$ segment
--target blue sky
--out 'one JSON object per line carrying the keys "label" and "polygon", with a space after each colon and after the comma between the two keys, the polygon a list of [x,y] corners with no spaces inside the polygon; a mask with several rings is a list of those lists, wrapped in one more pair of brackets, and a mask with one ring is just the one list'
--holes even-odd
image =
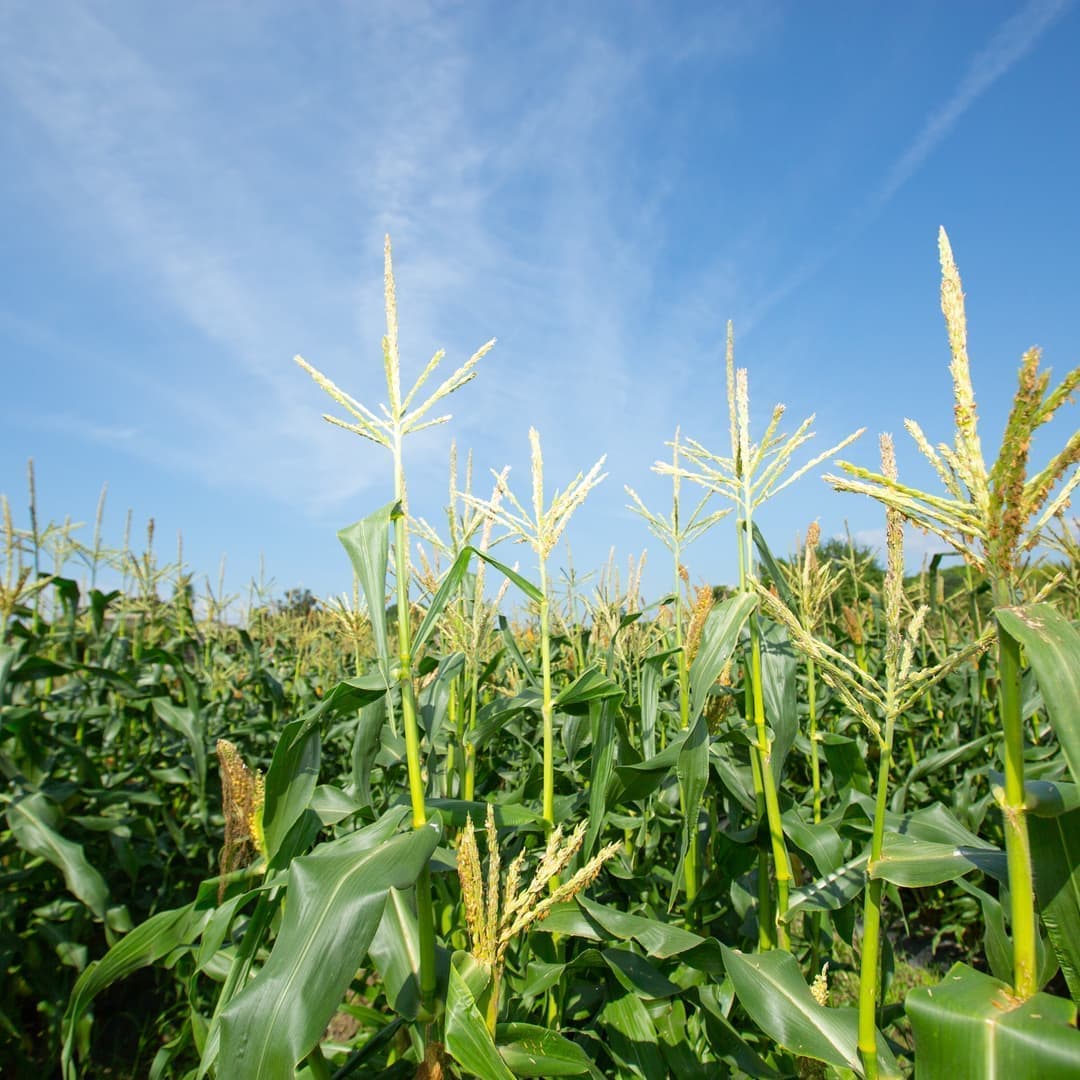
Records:
{"label": "blue sky", "polygon": [[[298,352],[367,404],[382,401],[382,235],[393,234],[405,373],[415,373],[441,345],[452,364],[495,335],[479,377],[452,399],[453,423],[417,437],[407,451],[413,512],[437,521],[445,500],[448,441],[473,449],[479,479],[508,463],[516,490],[528,489],[528,427],[540,429],[549,484],[559,486],[607,452],[609,477],[574,518],[568,533],[579,572],[649,549],[647,589],[655,597],[671,580],[667,555],[626,508],[627,482],[653,507],[668,508],[670,482],[649,472],[676,428],[719,451],[727,445],[722,337],[731,317],[758,427],[781,400],[793,424],[813,411],[821,450],[861,425],[869,432],[846,456],[874,466],[877,431],[896,433],[902,479],[930,482],[901,425],[914,416],[933,440],[952,437],[947,343],[938,306],[937,226],[948,228],[968,295],[971,355],[986,448],[996,449],[1022,350],[1036,343],[1059,374],[1078,363],[1080,5],[1064,0],[865,3],[187,3],[8,1],[0,11],[0,217],[5,253],[0,269],[0,486],[25,524],[25,459],[35,458],[41,516],[91,521],[101,484],[108,480],[107,535],[118,541],[128,507],[139,529],[153,515],[163,558],[183,530],[186,559],[201,578],[227,554],[229,590],[242,591],[263,554],[280,591],[300,584],[326,596],[350,587],[350,569],[333,533],[391,497],[390,464],[383,451],[320,420],[329,403],[291,360]],[[872,543],[882,524],[874,503],[832,493],[814,474],[782,494],[759,518],[775,549],[785,553],[815,517],[827,536],[850,529]],[[733,525],[723,521],[686,558],[694,580],[725,581],[735,574]],[[1046,430],[1045,451],[1060,446],[1077,421],[1074,409]],[[912,536],[912,561],[927,545]]]}

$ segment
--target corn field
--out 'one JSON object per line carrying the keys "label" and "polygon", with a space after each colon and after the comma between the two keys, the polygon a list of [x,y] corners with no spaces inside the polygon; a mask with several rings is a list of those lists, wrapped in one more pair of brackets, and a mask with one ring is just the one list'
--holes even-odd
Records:
{"label": "corn field", "polygon": [[[436,526],[409,514],[406,436],[447,420],[445,401],[480,374],[490,341],[447,376],[440,351],[404,390],[389,239],[385,265],[385,404],[371,409],[297,357],[331,401],[326,420],[380,447],[394,498],[338,533],[354,574],[351,594],[328,600],[292,595],[282,604],[254,585],[239,622],[222,585],[198,590],[182,559],[162,560],[153,536],[106,545],[100,512],[89,544],[73,525],[39,522],[31,471],[28,521],[4,498],[0,576],[0,954],[0,1069],[4,1076],[203,1078],[230,1080],[484,1077],[1072,1077],[1080,1073],[1080,535],[1068,501],[1080,478],[1080,431],[1073,429],[1043,465],[1029,461],[1033,434],[1071,403],[1080,367],[1054,385],[1034,348],[1022,357],[1014,401],[996,459],[983,453],[959,274],[943,231],[939,254],[955,421],[951,442],[933,443],[914,420],[906,428],[939,481],[925,492],[898,476],[892,438],[850,437],[811,453],[812,418],[789,429],[778,405],[762,432],[751,431],[750,380],[727,333],[727,428],[673,437],[654,469],[670,480],[670,504],[651,508],[630,488],[626,497],[670,558],[670,592],[644,598],[639,564],[602,570],[591,587],[553,580],[553,563],[573,514],[605,478],[603,458],[568,481],[545,475],[541,434],[530,429],[531,477],[492,470],[490,483],[452,456],[446,521]],[[798,550],[781,557],[758,528],[758,508],[798,481],[877,500],[887,536],[883,567],[854,544],[823,542],[819,523],[807,522]],[[691,584],[690,545],[732,545],[740,578],[731,588]],[[930,532],[950,554],[905,575],[905,532]]]}

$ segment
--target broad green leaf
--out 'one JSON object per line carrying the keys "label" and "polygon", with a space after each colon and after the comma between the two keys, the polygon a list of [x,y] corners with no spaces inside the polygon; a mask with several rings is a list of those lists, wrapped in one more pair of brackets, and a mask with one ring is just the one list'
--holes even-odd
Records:
{"label": "broad green leaf", "polygon": [[524,1023],[497,1024],[496,1039],[498,1051],[515,1076],[528,1077],[550,1077],[579,1075],[589,1072],[591,1062],[583,1049],[558,1033],[536,1025]]}
{"label": "broad green leaf", "polygon": [[756,1051],[749,1046],[742,1035],[730,1021],[724,1004],[721,1000],[721,984],[703,985],[698,988],[698,999],[701,1004],[710,1046],[715,1054],[724,1059],[729,1059],[737,1068],[751,1077],[774,1078],[780,1075],[763,1061]]}
{"label": "broad green leaf", "polygon": [[599,836],[605,824],[606,798],[613,772],[616,743],[615,714],[622,696],[621,689],[618,698],[593,699],[589,707],[589,716],[591,732],[591,744],[589,783],[589,819],[581,856],[587,860],[592,854]]}
{"label": "broad green leaf", "polygon": [[105,919],[109,896],[108,888],[100,873],[88,861],[82,846],[62,836],[58,830],[62,822],[62,813],[55,803],[42,793],[36,792],[9,804],[7,818],[17,844],[30,854],[44,859],[61,871],[69,891],[80,900],[100,919]]}
{"label": "broad green leaf", "polygon": [[919,1074],[932,1077],[1001,1077],[1010,1080],[1073,1080],[1080,1060],[1080,1031],[1076,1029],[1077,1007],[1067,1000],[1039,992],[1023,1003],[1012,997],[1007,984],[958,962],[937,986],[915,990],[907,996],[905,1006],[914,1033]]}
{"label": "broad green leaf", "polygon": [[[611,935],[622,940],[634,940],[651,956],[663,959],[681,954],[705,944],[706,940],[698,935],[661,921],[619,911],[595,902],[580,894],[575,901],[587,915]],[[539,925],[542,930],[550,919]]]}
{"label": "broad green leaf", "polygon": [[821,735],[821,741],[835,789],[841,796],[850,789],[868,795],[871,789],[871,782],[864,751],[855,739],[830,732]]}
{"label": "broad green leaf", "polygon": [[623,788],[620,799],[632,801],[644,798],[653,792],[660,786],[677,763],[688,733],[682,731],[658,754],[647,760],[616,766],[615,773]]}
{"label": "broad green leaf", "polygon": [[[727,972],[733,983],[739,1000],[758,1027],[782,1047],[796,1054],[820,1060],[839,1068],[848,1068],[862,1076],[862,1067],[858,1052],[858,1014],[855,1008],[830,1008],[819,1004],[813,997],[796,960],[790,953],[778,950],[749,955],[721,945]],[[880,1073],[885,1076],[899,1076],[899,1071],[883,1037],[877,1037]]]}
{"label": "broad green leaf", "polygon": [[338,537],[345,548],[365,597],[380,670],[385,686],[389,687],[391,662],[386,614],[386,584],[390,529],[393,515],[400,510],[397,501],[388,504],[352,525],[339,530]]}
{"label": "broad green leaf", "polygon": [[791,590],[786,578],[776,561],[757,523],[752,522],[752,537],[764,567],[770,577],[770,584],[774,585],[782,601],[790,611],[799,611],[799,605]]}
{"label": "broad green leaf", "polygon": [[607,1001],[600,1015],[600,1020],[606,1031],[608,1049],[615,1057],[637,1070],[638,1074],[648,1078],[666,1076],[666,1070],[660,1053],[657,1032],[650,1014],[640,999],[635,994],[625,993]]}
{"label": "broad green leaf", "polygon": [[469,954],[458,951],[451,958],[445,1020],[445,1043],[447,1052],[468,1072],[485,1080],[512,1080],[513,1076],[496,1047],[477,1002],[484,993],[489,990],[490,974],[487,968]]}
{"label": "broad green leaf", "polygon": [[810,857],[819,876],[827,874],[839,868],[844,860],[844,841],[833,826],[825,823],[814,824],[802,820],[795,809],[782,813],[782,822],[785,833],[796,846]]}
{"label": "broad green leaf", "polygon": [[338,684],[317,704],[282,729],[266,778],[263,826],[267,849],[267,861],[272,864],[283,847],[284,840],[309,805],[317,783],[321,762],[321,739],[319,727],[326,717],[354,711],[386,695],[380,676],[373,675],[347,679]]}
{"label": "broad green leaf", "polygon": [[292,1080],[295,1065],[315,1047],[369,947],[381,919],[390,888],[409,888],[425,867],[438,842],[440,831],[437,821],[402,835],[386,837],[402,816],[397,809],[370,827],[318,848],[314,853],[290,862],[283,923],[268,960],[258,974],[228,1005],[221,1016],[221,1059],[229,1063],[230,1076],[240,1080]]}
{"label": "broad green leaf", "polygon": [[331,785],[319,785],[313,792],[310,805],[324,826],[334,825],[363,809],[363,805],[355,801],[339,788]]}
{"label": "broad green leaf", "polygon": [[553,704],[554,708],[566,710],[573,706],[586,705],[593,701],[598,701],[623,696],[624,692],[621,687],[601,672],[597,666],[591,666],[585,670],[571,683],[563,688],[555,698]]}
{"label": "broad green leaf", "polygon": [[592,941],[605,940],[606,930],[586,915],[576,901],[569,901],[554,906],[546,918],[536,925],[536,929],[554,934],[583,938]]}
{"label": "broad green leaf", "polygon": [[273,863],[289,831],[308,807],[316,786],[321,763],[321,737],[317,727],[311,727],[303,738],[297,738],[305,724],[305,718],[300,718],[286,725],[279,737],[265,781],[263,825],[268,865]]}
{"label": "broad green leaf", "polygon": [[0,704],[4,704],[8,680],[21,649],[21,642],[17,645],[7,645],[0,642]]}
{"label": "broad green leaf", "polygon": [[387,714],[387,695],[362,706],[358,713],[351,755],[352,773],[352,788],[363,805],[372,806],[371,772],[376,756],[381,745],[381,737]]}
{"label": "broad green leaf", "polygon": [[861,894],[865,887],[868,849],[811,884],[792,890],[786,921],[790,921],[798,910],[811,911],[837,911],[845,907]]}
{"label": "broad green leaf", "polygon": [[420,1004],[419,980],[420,960],[417,921],[412,891],[390,889],[381,920],[368,950],[373,964],[381,977],[387,1001],[397,1014],[411,1020],[416,1018]]}
{"label": "broad green leaf", "polygon": [[[467,818],[471,817],[476,828],[481,829],[485,825],[488,802],[435,798],[426,800],[426,805],[430,808],[439,811],[449,825],[455,828],[463,828]],[[542,815],[518,803],[493,803],[493,807],[497,826],[530,826],[545,827]]]}
{"label": "broad green leaf", "polygon": [[762,688],[767,723],[772,731],[771,766],[777,785],[781,784],[784,765],[798,729],[796,686],[796,654],[790,642],[787,631],[783,626],[763,619],[761,642]]}
{"label": "broad green leaf", "polygon": [[674,877],[674,883],[669,900],[669,911],[673,908],[680,890],[684,884],[683,867],[690,844],[698,844],[698,825],[700,804],[707,784],[709,768],[709,738],[708,729],[704,716],[699,713],[692,722],[678,757],[676,769],[680,792],[680,804],[683,810],[679,850]]}
{"label": "broad green leaf", "polygon": [[1067,813],[1048,818],[1028,816],[1028,825],[1036,893],[1042,918],[1073,1000],[1080,1001],[1080,809],[1073,809]]}
{"label": "broad green leaf", "polygon": [[76,981],[63,1018],[63,1048],[62,1063],[65,1080],[76,1080],[79,1074],[74,1062],[75,1038],[79,1023],[96,996],[109,986],[133,973],[162,959],[181,946],[187,945],[196,939],[214,912],[213,904],[201,905],[197,902],[178,909],[159,912],[124,936],[98,961],[91,963]]}
{"label": "broad green leaf", "polygon": [[887,832],[884,838],[881,858],[869,865],[870,877],[906,887],[922,887],[944,883],[978,869],[998,876],[1006,874],[1004,853],[984,847],[957,846],[932,842],[909,835]]}
{"label": "broad green leaf", "polygon": [[678,996],[681,992],[681,988],[661,974],[649,961],[630,949],[626,948],[609,948],[601,951],[600,955],[624,988],[642,998],[655,1000]]}
{"label": "broad green leaf", "polygon": [[1050,722],[1061,746],[1074,783],[1080,783],[1080,632],[1053,606],[1046,603],[995,609],[999,625],[1022,645],[1038,681]]}
{"label": "broad green leaf", "polygon": [[160,720],[171,729],[184,737],[188,744],[196,771],[196,780],[201,800],[204,796],[206,784],[207,766],[205,723],[192,706],[178,706],[168,698],[157,697],[152,700],[153,709]]}
{"label": "broad green leaf", "polygon": [[703,626],[699,648],[690,666],[689,674],[690,692],[690,723],[703,711],[710,691],[726,665],[738,641],[740,631],[748,616],[757,604],[756,598],[751,593],[738,593],[713,608],[709,613]]}
{"label": "broad green leaf", "polygon": [[[1069,783],[1034,780],[1025,780],[1025,805],[1030,815],[1046,818],[1055,817],[1080,809],[1080,785]],[[999,786],[1004,784],[1003,774],[991,773],[992,782]]]}
{"label": "broad green leaf", "polygon": [[641,679],[639,693],[639,702],[641,718],[641,754],[646,759],[655,756],[656,734],[660,712],[660,694],[663,681],[663,671],[668,660],[677,655],[678,650],[669,649],[646,657],[641,669]]}

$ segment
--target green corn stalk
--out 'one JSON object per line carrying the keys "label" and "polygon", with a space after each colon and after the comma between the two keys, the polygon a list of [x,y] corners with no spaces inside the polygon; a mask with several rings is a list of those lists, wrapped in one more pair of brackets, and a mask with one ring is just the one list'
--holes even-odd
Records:
{"label": "green corn stalk", "polygon": [[530,428],[532,499],[532,512],[527,511],[510,488],[507,479],[508,469],[493,474],[496,481],[496,494],[486,502],[464,492],[462,497],[504,527],[515,541],[528,544],[537,556],[540,594],[539,608],[542,690],[543,776],[542,815],[549,831],[554,827],[554,695],[552,691],[551,652],[551,597],[547,569],[548,557],[559,541],[573,512],[582,504],[587,496],[608,474],[601,472],[607,455],[602,456],[586,474],[579,472],[564,491],[557,491],[545,507],[542,447],[536,428]]}
{"label": "green corn stalk", "polygon": [[[748,378],[746,369],[734,370],[734,330],[728,322],[726,361],[731,457],[716,455],[695,440],[683,441],[680,451],[689,465],[657,463],[656,471],[681,475],[730,500],[736,508],[741,590],[750,590],[756,580],[753,552],[753,513],[760,505],[860,436],[862,428],[784,477],[797,450],[813,436],[810,430],[814,417],[807,418],[790,437],[778,432],[785,407],[776,405],[761,442],[752,444],[750,434]],[[748,713],[753,723],[752,770],[758,804],[764,804],[777,887],[776,919],[770,922],[768,941],[789,948],[785,918],[792,875],[783,833],[776,782],[771,765],[771,749],[761,683],[761,641],[759,621],[753,614],[750,619],[750,658],[748,668]]]}
{"label": "green corn stalk", "polygon": [[[684,644],[682,598],[683,551],[730,512],[732,508],[723,508],[706,513],[707,505],[714,493],[708,489],[684,522],[681,513],[681,486],[682,474],[679,463],[680,432],[677,427],[672,445],[673,454],[670,472],[672,480],[672,509],[670,517],[666,518],[648,509],[635,491],[628,486],[624,487],[632,502],[629,508],[645,519],[649,529],[671,552],[674,572],[673,592],[675,641],[681,727],[685,730],[689,725],[690,694],[689,687],[689,659]],[[697,846],[689,844],[684,864],[684,879],[688,906],[694,903],[698,889]]]}
{"label": "green corn stalk", "polygon": [[[404,437],[450,420],[449,414],[428,418],[431,407],[475,378],[478,361],[494,346],[494,338],[480,348],[421,403],[409,411],[416,396],[446,355],[441,349],[434,354],[404,399],[401,392],[396,296],[390,240],[387,235],[384,250],[384,278],[386,333],[381,344],[389,405],[381,405],[381,418],[342,390],[298,355],[295,361],[313,377],[314,381],[353,417],[350,422],[328,414],[323,418],[389,450],[393,460],[394,497],[398,505],[394,515],[394,547],[397,591],[398,657],[393,673],[399,689],[406,748],[408,781],[414,829],[422,829],[426,823],[425,784],[421,765],[419,723],[414,684],[410,615],[409,527],[403,449]],[[420,991],[428,1018],[432,1018],[436,985],[434,919],[429,868],[425,868],[416,884],[420,956]]]}
{"label": "green corn stalk", "polygon": [[[476,747],[465,735],[475,730],[480,690],[480,670],[494,648],[494,619],[510,581],[504,578],[493,603],[484,598],[486,561],[479,559],[473,579],[463,579],[457,597],[445,607],[439,621],[441,639],[450,651],[460,651],[465,657],[464,670],[451,684],[449,706],[451,721],[462,755],[462,795],[471,802],[475,793]],[[467,457],[464,488],[459,488],[456,444],[451,444],[449,502],[447,508],[448,540],[443,540],[435,529],[422,518],[415,520],[416,533],[435,551],[435,565],[419,547],[424,583],[434,593],[440,577],[437,567],[439,555],[445,555],[453,565],[467,546],[485,554],[491,549],[494,519],[484,510],[471,503],[472,485],[472,454]],[[447,782],[456,765],[455,746],[451,742],[446,761]],[[499,484],[506,480],[498,478],[489,503],[497,507],[501,499]]]}
{"label": "green corn stalk", "polygon": [[[944,229],[938,234],[942,274],[941,302],[950,341],[955,423],[954,445],[931,446],[917,423],[908,419],[906,428],[943,483],[947,495],[939,496],[902,484],[894,478],[841,462],[846,477],[826,476],[836,489],[868,495],[884,503],[921,529],[938,535],[990,581],[995,606],[1002,607],[1017,603],[1023,556],[1040,542],[1049,523],[1064,510],[1080,479],[1080,431],[1075,431],[1041,471],[1028,478],[1030,447],[1035,431],[1050,420],[1080,383],[1080,366],[1069,372],[1055,390],[1049,390],[1049,372],[1039,372],[1040,351],[1034,348],[1025,353],[1020,367],[1019,383],[996,462],[987,469],[980,442],[967,347],[967,331],[961,280]],[[1018,646],[1003,629],[998,631],[999,688],[998,703],[1005,744],[1005,782],[1002,808],[1008,857],[1014,954],[1014,993],[1024,1000],[1037,992],[1036,921],[1024,792],[1024,733],[1020,702],[1020,667]]]}

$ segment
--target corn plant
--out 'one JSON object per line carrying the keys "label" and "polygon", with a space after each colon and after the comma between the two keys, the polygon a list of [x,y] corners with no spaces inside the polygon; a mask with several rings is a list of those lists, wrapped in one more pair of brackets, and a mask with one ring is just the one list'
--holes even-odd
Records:
{"label": "corn plant", "polygon": [[495,475],[497,497],[484,501],[470,495],[465,496],[466,501],[480,508],[505,529],[514,541],[527,544],[536,554],[539,578],[539,628],[542,687],[543,777],[542,814],[550,829],[555,825],[554,808],[554,700],[551,657],[551,593],[547,568],[548,558],[557,545],[573,513],[607,474],[601,472],[606,456],[602,456],[586,474],[579,473],[563,491],[556,491],[549,504],[545,504],[542,448],[539,433],[530,427],[532,498],[532,513],[526,509],[511,490],[505,472]]}
{"label": "corn plant", "polygon": [[[764,434],[758,443],[751,442],[748,371],[734,368],[734,332],[728,323],[726,363],[730,445],[730,456],[717,455],[692,438],[681,445],[681,455],[688,464],[657,462],[656,471],[684,477],[731,501],[738,514],[737,529],[740,589],[749,592],[756,577],[753,513],[758,507],[860,436],[861,429],[785,476],[796,453],[812,436],[813,415],[805,420],[790,437],[778,432],[785,406],[775,406]],[[750,619],[750,676],[748,680],[748,716],[752,716],[755,738],[752,749],[752,766],[755,791],[759,801],[759,815],[767,820],[777,890],[774,920],[766,916],[772,905],[763,905],[760,923],[763,947],[774,943],[785,949],[789,944],[785,920],[792,875],[784,839],[777,788],[782,762],[775,761],[767,727],[762,682],[761,627],[756,617]],[[762,889],[768,875],[761,873]]]}
{"label": "corn plant", "polygon": [[[944,484],[946,495],[936,495],[900,484],[897,479],[841,462],[847,477],[827,477],[837,489],[870,495],[896,510],[915,525],[940,537],[990,580],[995,604],[1004,611],[1017,604],[1022,555],[1038,545],[1048,524],[1062,511],[1080,479],[1080,431],[1076,432],[1035,476],[1027,478],[1032,438],[1038,428],[1050,421],[1080,382],[1080,366],[1069,373],[1055,390],[1049,390],[1049,372],[1039,372],[1040,351],[1032,348],[1023,357],[1016,394],[996,462],[987,468],[982,452],[966,342],[967,330],[961,283],[947,235],[941,230],[939,240],[942,274],[941,302],[949,337],[956,427],[953,445],[932,446],[915,421],[906,421],[907,429]],[[1030,850],[1027,833],[1024,782],[1024,738],[1020,699],[1020,645],[1003,626],[998,634],[999,710],[1005,745],[1004,817],[1009,858],[1014,946],[1014,990],[1020,998],[1030,997],[1036,990],[1036,924]]]}

